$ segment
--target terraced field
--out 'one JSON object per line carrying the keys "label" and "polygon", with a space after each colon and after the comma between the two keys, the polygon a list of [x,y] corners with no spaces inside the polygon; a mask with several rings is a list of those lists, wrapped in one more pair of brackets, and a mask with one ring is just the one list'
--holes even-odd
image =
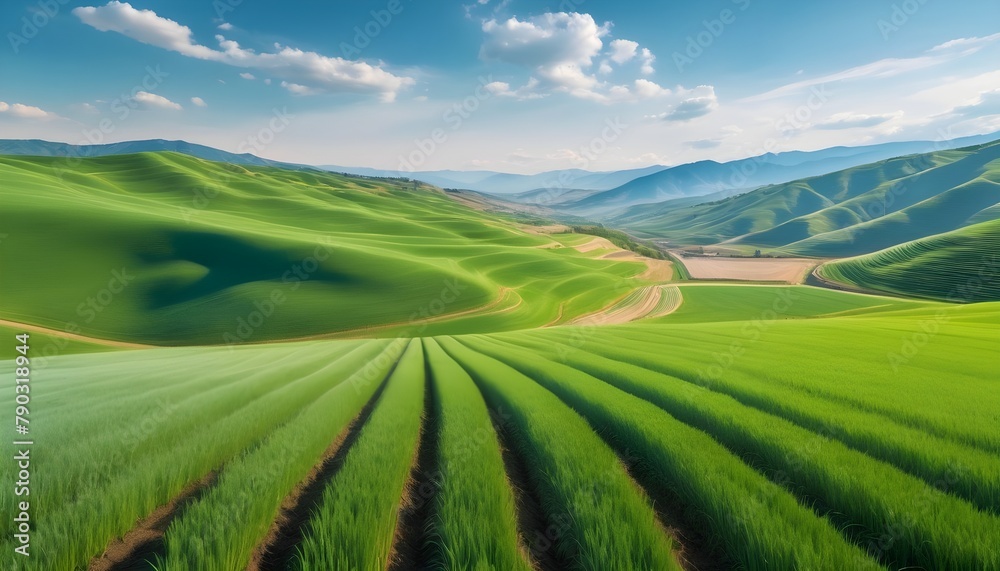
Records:
{"label": "terraced field", "polygon": [[818,272],[820,276],[831,281],[863,289],[963,303],[1000,300],[1000,251],[1000,219],[977,224],[955,231],[903,244],[865,256],[841,260],[823,265]]}
{"label": "terraced field", "polygon": [[[992,362],[975,357],[998,346],[1000,303],[963,306],[905,302],[886,309],[861,296],[796,287],[684,286],[686,301],[703,310],[742,291],[752,294],[743,308],[768,308],[791,292],[797,318],[744,315],[719,307],[716,322],[688,323],[668,315],[655,323],[403,340],[320,341],[237,348],[175,348],[74,355],[57,358],[33,380],[35,453],[36,541],[43,546],[29,566],[10,556],[10,537],[3,537],[4,569],[108,568],[146,558],[162,569],[473,568],[487,561],[505,569],[826,568],[903,568],[987,569],[1000,565],[1000,438],[993,405],[1000,397]],[[945,312],[933,341],[911,355],[903,349],[926,322]],[[0,378],[3,410],[11,409],[14,379],[6,370]],[[0,517],[13,517],[14,498],[3,495]]]}

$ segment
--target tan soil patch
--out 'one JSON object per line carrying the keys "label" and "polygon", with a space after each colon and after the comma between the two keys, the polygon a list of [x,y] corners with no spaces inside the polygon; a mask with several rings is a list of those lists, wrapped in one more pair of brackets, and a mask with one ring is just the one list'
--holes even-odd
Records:
{"label": "tan soil patch", "polygon": [[35,333],[41,333],[57,337],[98,345],[121,348],[132,348],[136,349],[151,348],[156,346],[96,338],[70,333],[56,329],[52,329],[40,326],[0,319],[0,325]]}
{"label": "tan soil patch", "polygon": [[596,237],[589,242],[572,247],[582,253],[585,253],[602,249],[619,250],[619,248],[605,238]]}
{"label": "tan soil patch", "polygon": [[[640,296],[631,303],[622,306],[623,300],[619,300],[600,311],[579,317],[568,323],[574,325],[606,325],[623,324],[645,318],[658,317],[671,313],[679,307],[682,299],[677,288],[669,286],[648,286],[640,290]],[[665,306],[661,302],[664,296],[673,296]]]}
{"label": "tan soil patch", "polygon": [[779,281],[794,284],[800,284],[819,261],[814,259],[792,258],[753,258],[681,257],[680,259],[693,279],[725,279],[749,281]]}

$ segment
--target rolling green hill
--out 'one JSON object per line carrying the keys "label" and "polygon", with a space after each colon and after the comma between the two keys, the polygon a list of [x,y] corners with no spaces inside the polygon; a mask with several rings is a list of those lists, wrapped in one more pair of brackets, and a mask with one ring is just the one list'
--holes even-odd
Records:
{"label": "rolling green hill", "polygon": [[907,156],[763,189],[712,203],[659,210],[653,208],[649,217],[622,219],[627,228],[643,236],[664,238],[682,244],[709,244],[722,243],[747,247],[757,247],[799,255],[826,257],[852,256],[875,251],[908,241],[952,230],[998,217],[1000,211],[1000,142],[955,150]]}
{"label": "rolling green hill", "polygon": [[969,226],[955,231],[905,243],[870,254],[829,263],[818,268],[820,275],[829,280],[866,289],[883,291],[904,295],[930,298],[962,303],[1000,300],[1000,219]]}
{"label": "rolling green hill", "polygon": [[[597,310],[622,294],[623,283],[644,270],[643,264],[593,259],[570,248],[552,248],[553,241],[457,203],[435,188],[395,179],[369,179],[322,173],[214,163],[175,153],[145,153],[77,160],[66,170],[66,159],[43,157],[0,157],[2,243],[0,318],[102,338],[156,344],[218,344],[353,332],[376,336],[408,331],[455,333],[486,323],[497,329],[535,326]],[[457,329],[446,327],[446,317],[461,322]]]}

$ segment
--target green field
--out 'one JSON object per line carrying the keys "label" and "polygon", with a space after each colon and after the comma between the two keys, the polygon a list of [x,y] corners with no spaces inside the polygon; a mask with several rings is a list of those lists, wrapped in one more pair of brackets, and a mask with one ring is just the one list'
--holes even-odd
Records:
{"label": "green field", "polygon": [[832,281],[865,289],[964,303],[984,301],[1000,301],[1000,280],[996,279],[1000,271],[1000,220],[992,220],[947,233],[898,245],[875,253],[825,264],[819,270],[820,275]]}
{"label": "green field", "polygon": [[[15,555],[16,536],[0,536],[0,570],[152,569],[185,571],[389,569],[549,570],[746,569],[1000,569],[1000,387],[995,356],[1000,340],[996,277],[982,277],[985,295],[951,304],[947,292],[965,283],[974,261],[996,254],[996,223],[989,221],[822,267],[826,278],[896,297],[803,286],[644,280],[645,265],[628,252],[586,248],[593,235],[545,234],[413,182],[218,164],[166,152],[87,159],[58,177],[58,159],[2,157],[2,264],[0,301],[0,423],[9,426],[24,394],[30,439],[31,558]],[[864,195],[855,185],[884,183],[891,162],[840,181],[842,193]],[[24,497],[0,493],[0,519],[14,521]],[[625,314],[647,302],[637,321],[594,325],[593,315]],[[937,153],[932,171],[976,155],[966,150]],[[0,481],[18,481],[17,463],[0,461]],[[257,310],[264,321],[243,337],[238,328]],[[32,327],[25,357],[14,338]],[[24,447],[7,440],[0,449],[10,459]]]}
{"label": "green field", "polygon": [[[713,323],[671,322],[604,328],[565,328],[493,335],[445,337],[405,343],[382,341],[326,341],[239,348],[179,348],[63,356],[33,378],[32,432],[39,444],[75,440],[72,450],[42,446],[33,461],[38,544],[56,546],[37,552],[42,570],[83,566],[150,512],[199,481],[204,492],[167,527],[160,568],[242,569],[265,542],[283,503],[354,419],[363,418],[342,465],[329,477],[290,563],[314,569],[348,565],[376,569],[395,553],[399,507],[419,489],[405,482],[423,450],[427,506],[406,523],[419,529],[418,560],[463,569],[484,561],[506,561],[504,568],[525,568],[537,559],[589,569],[667,568],[675,564],[681,543],[661,522],[703,533],[685,547],[745,568],[820,568],[906,567],[986,569],[1000,564],[995,546],[1000,540],[1000,438],[994,404],[1000,396],[993,363],[978,356],[997,347],[1000,305],[902,304],[829,317],[808,317],[866,305],[849,293],[823,292],[823,300],[793,293],[794,319],[765,315],[786,288],[690,286],[703,305],[749,294],[747,310],[729,315],[717,304]],[[12,410],[14,377],[7,371],[2,378],[3,410]],[[909,351],[930,321],[938,325],[932,340]],[[1,517],[13,517],[13,498],[4,494]],[[534,523],[519,522],[517,512],[534,508]],[[537,529],[559,531],[546,541],[535,541]],[[369,416],[358,416],[370,400],[377,399]],[[514,460],[500,460],[500,440]],[[4,568],[23,568],[9,558]]]}

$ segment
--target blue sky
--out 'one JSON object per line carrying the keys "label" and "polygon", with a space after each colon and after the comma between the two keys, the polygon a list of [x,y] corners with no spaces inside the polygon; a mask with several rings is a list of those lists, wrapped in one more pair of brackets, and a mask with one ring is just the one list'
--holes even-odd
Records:
{"label": "blue sky", "polygon": [[74,143],[156,138],[180,139],[292,162],[413,169],[484,169],[526,173],[568,167],[607,170],[708,159],[725,160],[775,151],[918,139],[931,140],[1000,131],[1000,4],[993,0],[850,0],[823,3],[764,0],[654,1],[567,0],[542,2],[516,0],[321,2],[257,2],[234,0],[98,2],[13,0],[0,7],[4,43],[0,47],[0,138],[45,138]]}

